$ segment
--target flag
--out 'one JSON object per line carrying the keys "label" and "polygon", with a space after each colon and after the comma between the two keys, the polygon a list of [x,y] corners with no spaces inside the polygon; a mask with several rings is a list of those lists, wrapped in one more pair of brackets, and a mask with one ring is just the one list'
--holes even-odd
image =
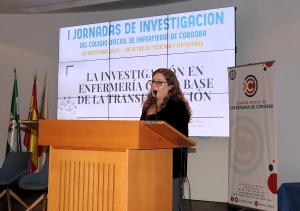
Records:
{"label": "flag", "polygon": [[[33,156],[32,157],[32,161],[30,167],[30,173],[32,173],[36,171],[38,167],[38,152],[37,131],[33,129],[27,127],[26,130],[24,140],[24,144],[27,148],[28,153],[29,152],[32,152]],[[34,82],[33,86],[31,99],[28,117],[28,120],[38,120],[37,100],[36,80],[37,78],[35,73],[34,80]]]}
{"label": "flag", "polygon": [[8,131],[7,143],[6,150],[6,154],[10,152],[21,151],[21,140],[20,129],[19,116],[18,97],[18,92],[17,79],[16,70],[14,69],[15,78],[14,81],[12,97],[11,104],[11,108],[9,124]]}
{"label": "flag", "polygon": [[[43,88],[41,97],[40,101],[39,114],[39,119],[49,119],[50,117],[50,115],[48,103],[48,96],[46,78],[47,80],[47,72],[44,79],[44,81]],[[41,156],[39,159],[39,170],[41,170],[45,161],[46,157],[49,153],[49,146],[42,146],[41,149]]]}

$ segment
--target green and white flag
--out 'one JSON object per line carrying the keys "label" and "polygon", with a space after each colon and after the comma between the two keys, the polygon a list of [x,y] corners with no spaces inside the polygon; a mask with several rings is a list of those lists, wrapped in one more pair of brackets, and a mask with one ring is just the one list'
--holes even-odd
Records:
{"label": "green and white flag", "polygon": [[6,150],[6,154],[10,152],[21,151],[21,142],[20,129],[19,116],[18,97],[18,88],[17,83],[16,70],[14,70],[15,72],[15,78],[14,82],[12,98],[11,103],[11,108],[9,124],[8,131],[7,145]]}

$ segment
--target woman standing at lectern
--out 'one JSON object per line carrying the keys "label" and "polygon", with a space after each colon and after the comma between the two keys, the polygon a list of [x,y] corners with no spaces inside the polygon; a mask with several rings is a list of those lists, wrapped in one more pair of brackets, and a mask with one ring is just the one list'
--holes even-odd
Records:
{"label": "woman standing at lectern", "polygon": [[[191,115],[191,110],[188,101],[184,97],[182,92],[180,88],[179,82],[174,72],[169,69],[165,68],[160,68],[153,72],[152,76],[152,80],[149,81],[151,88],[147,96],[147,98],[143,103],[142,114],[140,120],[163,120],[183,134],[188,137],[188,125]],[[183,185],[182,187],[183,178],[187,176],[187,148],[186,147],[182,148],[174,148],[173,151],[173,211],[179,210],[183,211],[183,205],[182,201],[183,195]]]}

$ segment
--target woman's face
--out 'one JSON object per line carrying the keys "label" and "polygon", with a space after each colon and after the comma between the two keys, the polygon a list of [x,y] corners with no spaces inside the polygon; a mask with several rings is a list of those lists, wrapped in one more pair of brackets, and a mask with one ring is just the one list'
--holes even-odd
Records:
{"label": "woman's face", "polygon": [[[162,101],[168,94],[169,91],[172,87],[172,85],[168,85],[168,84],[163,74],[161,73],[156,73],[152,78],[152,83],[151,87],[152,95],[155,96],[153,92],[155,89],[157,92],[157,96],[156,94],[157,99]],[[163,83],[160,83],[161,82]]]}

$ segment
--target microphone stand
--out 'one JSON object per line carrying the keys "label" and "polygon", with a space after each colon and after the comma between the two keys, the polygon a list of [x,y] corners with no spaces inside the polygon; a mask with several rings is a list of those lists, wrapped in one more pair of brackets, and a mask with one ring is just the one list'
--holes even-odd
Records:
{"label": "microphone stand", "polygon": [[157,96],[157,92],[155,89],[153,92],[155,96],[155,100],[156,114],[156,122],[157,120],[157,115],[158,109],[157,106],[158,108],[157,103],[157,99],[156,94]]}

